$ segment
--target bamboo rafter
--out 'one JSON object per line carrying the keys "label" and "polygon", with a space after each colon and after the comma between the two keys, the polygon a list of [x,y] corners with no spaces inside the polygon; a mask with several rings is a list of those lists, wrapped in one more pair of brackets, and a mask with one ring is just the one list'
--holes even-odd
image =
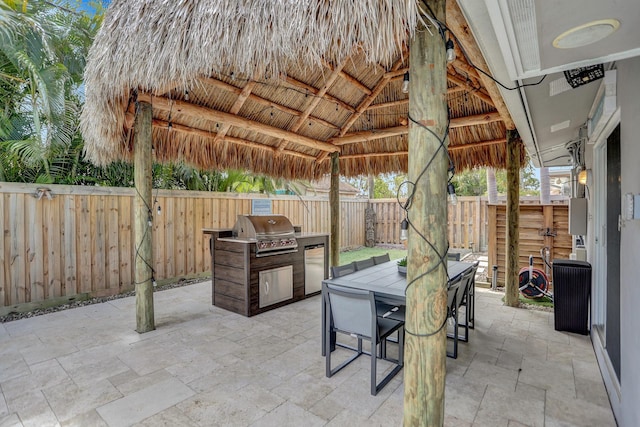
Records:
{"label": "bamboo rafter", "polygon": [[171,100],[165,97],[155,97],[147,93],[139,93],[138,100],[152,104],[155,109],[174,112],[191,116],[195,118],[208,120],[223,123],[228,123],[232,126],[242,127],[258,133],[276,138],[285,139],[289,141],[300,145],[318,150],[330,152],[338,151],[338,148],[331,144],[320,141],[279,128],[224,112],[178,100]]}
{"label": "bamboo rafter", "polygon": [[[294,109],[269,100],[252,93],[248,97],[249,100],[264,105],[297,117],[303,113],[298,110]],[[235,94],[239,96],[242,92],[242,89],[214,78],[209,77],[200,79],[201,82],[224,90]],[[313,116],[309,116],[308,119],[313,122],[334,130],[340,129],[336,125],[320,118]]]}
{"label": "bamboo rafter", "polygon": [[[241,138],[226,136],[220,139],[217,138],[217,133],[207,130],[191,126],[187,126],[172,120],[171,124],[167,121],[159,119],[153,119],[152,124],[154,128],[166,130],[172,132],[178,132],[201,137],[214,139],[215,144],[224,141],[247,147],[263,150],[274,153],[278,150],[273,146],[269,146]],[[290,150],[285,150],[284,154],[309,160],[315,159],[315,156],[310,155]],[[127,112],[126,117],[126,127],[132,127],[135,117],[133,112]]]}
{"label": "bamboo rafter", "polygon": [[[318,105],[324,96],[339,77],[343,67],[347,64],[348,57],[339,66],[335,67],[331,73],[326,79],[322,88],[318,90],[316,96],[312,97],[305,109],[290,129],[291,132],[297,132]],[[282,139],[277,145],[279,151],[283,151],[289,143],[286,139]]]}
{"label": "bamboo rafter", "polygon": [[474,96],[486,103],[490,105],[494,105],[492,97],[490,96],[481,89],[480,86],[474,87],[466,80],[461,79],[460,77],[449,74],[447,74],[447,79],[448,81],[466,89]]}
{"label": "bamboo rafter", "polygon": [[[236,115],[240,110],[250,95],[256,83],[255,81],[249,81],[244,87],[238,96],[238,97],[230,109],[229,113]],[[224,138],[231,127],[228,123],[224,123],[221,128],[216,137],[216,141],[222,140]]]}
{"label": "bamboo rafter", "polygon": [[[282,80],[292,86],[300,88],[309,92],[311,95],[318,96],[320,90],[308,84],[296,79],[289,76],[283,76]],[[323,97],[328,101],[334,103],[338,105],[342,108],[352,113],[356,112],[356,109],[342,100],[327,93],[325,93]]]}

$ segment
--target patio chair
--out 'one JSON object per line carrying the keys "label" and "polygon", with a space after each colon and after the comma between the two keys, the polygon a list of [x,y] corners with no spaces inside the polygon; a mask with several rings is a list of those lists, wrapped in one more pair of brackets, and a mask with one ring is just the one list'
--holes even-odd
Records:
{"label": "patio chair", "polygon": [[449,285],[447,292],[447,317],[451,317],[454,323],[453,328],[454,334],[447,334],[447,338],[453,338],[453,351],[451,352],[447,351],[447,356],[456,359],[458,352],[458,323],[457,314],[458,294],[460,291],[460,287],[462,283],[461,279],[459,279]]}
{"label": "patio chair", "polygon": [[353,262],[351,263],[340,266],[332,266],[331,269],[331,276],[334,278],[341,277],[354,272],[356,271],[355,265]]}
{"label": "patio chair", "polygon": [[[369,355],[371,359],[371,395],[375,395],[403,368],[404,322],[381,318],[376,315],[376,306],[373,292],[331,285],[323,284],[323,292],[329,312],[325,319],[325,340],[326,376],[331,377],[363,354]],[[332,369],[331,365],[330,336],[332,332],[347,334],[357,339],[357,348],[355,348],[355,354]],[[377,378],[377,353],[378,345],[382,346],[380,352],[382,358],[395,364],[394,368],[378,383]],[[386,357],[386,337],[399,330],[398,359],[391,359]],[[370,341],[371,345],[371,351],[367,352],[363,350],[362,340]]]}
{"label": "patio chair", "polygon": [[[456,309],[456,313],[455,311],[457,328],[455,330],[456,335],[461,327],[465,333],[462,335],[458,335],[458,339],[465,342],[469,341],[470,317],[470,309],[472,308],[473,300],[472,301],[474,291],[472,288],[475,284],[475,274],[477,269],[477,265],[467,271],[460,280],[460,286],[458,291]],[[460,320],[461,306],[465,306],[464,321]]]}
{"label": "patio chair", "polygon": [[467,290],[464,294],[462,300],[461,305],[465,306],[465,313],[464,326],[469,329],[474,329],[475,305],[475,277],[479,265],[479,261],[476,261],[471,269],[472,273],[470,273],[470,281],[468,285]]}
{"label": "patio chair", "polygon": [[389,253],[385,253],[387,254],[372,257],[373,260],[375,265],[381,264],[390,261],[390,257]]}
{"label": "patio chair", "polygon": [[367,259],[358,261],[354,261],[354,263],[356,271],[359,271],[369,267],[375,266],[373,258],[369,258]]}

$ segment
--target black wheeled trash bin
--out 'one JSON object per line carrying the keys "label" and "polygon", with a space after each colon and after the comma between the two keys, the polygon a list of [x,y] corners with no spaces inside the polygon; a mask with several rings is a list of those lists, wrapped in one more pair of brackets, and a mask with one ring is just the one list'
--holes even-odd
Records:
{"label": "black wheeled trash bin", "polygon": [[589,331],[590,292],[591,288],[591,265],[584,261],[561,259],[554,259],[553,264],[553,289],[555,330],[564,331],[587,335]]}

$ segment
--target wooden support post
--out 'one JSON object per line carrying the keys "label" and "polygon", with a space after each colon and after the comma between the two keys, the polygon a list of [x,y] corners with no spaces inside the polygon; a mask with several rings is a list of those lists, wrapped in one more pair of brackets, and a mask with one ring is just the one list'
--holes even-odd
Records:
{"label": "wooden support post", "polygon": [[[444,405],[446,338],[447,292],[446,257],[447,237],[447,209],[446,194],[448,161],[445,147],[441,148],[439,139],[446,135],[447,117],[447,92],[446,65],[444,41],[437,30],[418,29],[411,43],[410,62],[409,115],[411,119],[409,130],[409,155],[408,178],[416,187],[408,215],[410,223],[408,244],[407,299],[404,381],[404,426],[442,426],[444,421]],[[430,0],[430,5],[438,20],[445,21],[445,0]],[[437,251],[418,235],[414,228],[424,235]],[[422,176],[423,170],[433,156],[434,160]]]}
{"label": "wooden support post", "polygon": [[340,210],[339,187],[339,155],[336,151],[331,154],[331,174],[329,200],[330,210],[330,264],[333,266],[339,266],[340,239]]}
{"label": "wooden support post", "polygon": [[505,285],[505,304],[516,308],[519,304],[519,205],[519,193],[520,163],[522,143],[517,130],[507,130],[507,204],[506,208],[507,226],[507,232],[506,239],[507,251]]}
{"label": "wooden support post", "polygon": [[150,225],[152,217],[152,104],[140,101],[134,124],[134,184],[136,188],[135,205],[135,220],[134,224],[135,238],[135,280],[136,302],[136,329],[139,334],[155,330],[154,317],[154,312],[152,270],[153,261],[152,250],[152,229]]}

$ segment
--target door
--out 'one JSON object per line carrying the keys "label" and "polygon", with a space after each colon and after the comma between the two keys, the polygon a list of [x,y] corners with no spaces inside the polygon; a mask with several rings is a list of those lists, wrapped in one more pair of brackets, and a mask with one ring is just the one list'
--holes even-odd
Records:
{"label": "door", "polygon": [[606,161],[607,165],[606,196],[606,260],[607,267],[606,280],[606,302],[605,335],[605,347],[617,376],[620,381],[620,257],[621,184],[620,132],[619,124],[607,139],[607,150]]}

